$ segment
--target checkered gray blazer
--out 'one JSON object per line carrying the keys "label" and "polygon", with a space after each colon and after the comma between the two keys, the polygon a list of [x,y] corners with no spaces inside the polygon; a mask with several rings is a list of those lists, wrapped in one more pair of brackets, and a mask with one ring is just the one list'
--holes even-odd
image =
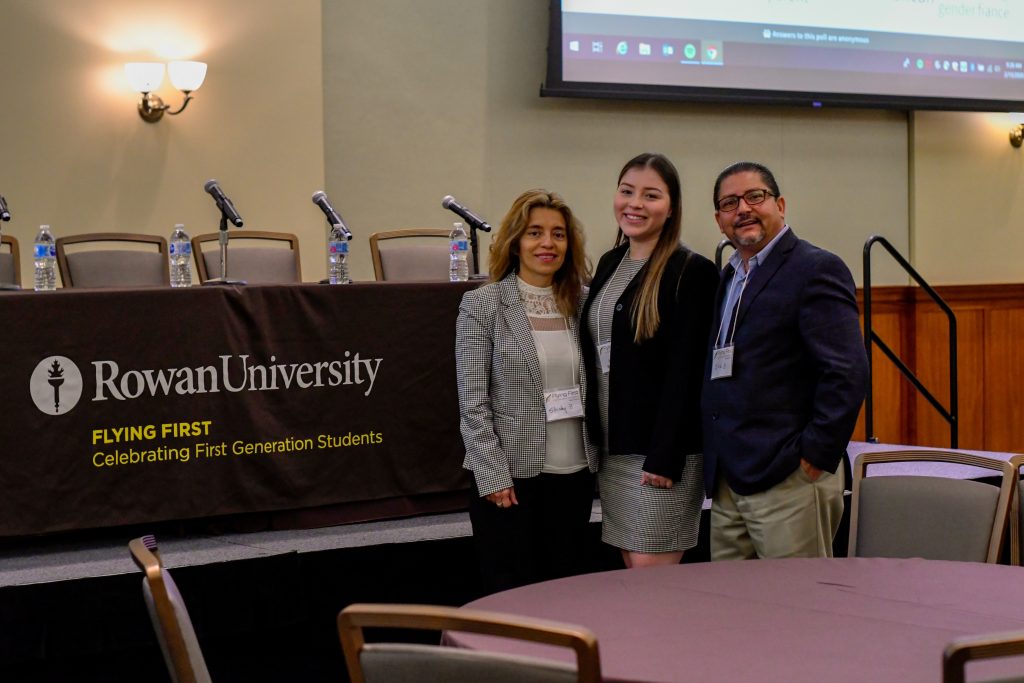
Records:
{"label": "checkered gray blazer", "polygon": [[[502,280],[465,293],[461,303],[457,324],[456,349],[461,432],[466,449],[464,467],[473,472],[481,497],[514,485],[512,479],[537,476],[543,469],[546,458],[546,414],[543,401],[543,378],[531,327],[521,300],[514,272]],[[583,426],[584,447],[590,471],[597,471],[597,453]],[[569,322],[570,336],[574,343],[579,344],[578,320],[572,318]],[[583,376],[581,390],[586,401],[586,380]]]}

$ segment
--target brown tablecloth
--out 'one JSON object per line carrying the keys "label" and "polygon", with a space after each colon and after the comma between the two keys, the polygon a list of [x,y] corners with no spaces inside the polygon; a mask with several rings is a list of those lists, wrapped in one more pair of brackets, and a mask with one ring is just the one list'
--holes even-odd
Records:
{"label": "brown tablecloth", "polygon": [[417,511],[410,498],[468,488],[458,423],[453,330],[461,295],[477,283],[305,285],[23,292],[0,296],[0,320],[4,326],[0,386],[4,402],[0,431],[0,538],[67,530],[376,501],[394,501],[402,514]]}

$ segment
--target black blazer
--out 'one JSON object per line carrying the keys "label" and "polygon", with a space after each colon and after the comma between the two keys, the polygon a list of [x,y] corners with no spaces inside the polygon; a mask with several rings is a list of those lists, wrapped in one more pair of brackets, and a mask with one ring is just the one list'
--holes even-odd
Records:
{"label": "black blazer", "polygon": [[[731,377],[711,381],[709,361],[703,395],[705,454],[705,482],[709,493],[714,490],[716,471],[721,471],[731,489],[744,496],[773,488],[796,470],[802,458],[821,469],[835,473],[844,455],[866,392],[867,360],[860,328],[853,280],[848,268],[837,256],[799,239],[790,229],[779,240],[765,261],[754,270],[739,308],[734,339],[735,352]],[[717,331],[725,286],[717,293],[714,326]]]}
{"label": "black blazer", "polygon": [[[700,398],[715,293],[719,280],[718,270],[709,260],[681,246],[670,258],[662,278],[658,301],[660,325],[654,336],[640,344],[634,343],[635,329],[631,320],[631,306],[647,269],[646,265],[632,280],[616,303],[612,323],[608,418],[608,452],[616,454],[637,454],[645,457],[643,470],[679,481],[687,457],[702,453]],[[624,244],[603,255],[599,262],[581,316],[580,331],[582,350],[589,386],[597,388],[598,361],[594,341],[589,333],[588,315],[592,305],[624,256],[628,246]],[[587,398],[586,415],[591,441],[598,444],[603,442],[597,391],[592,389]]]}

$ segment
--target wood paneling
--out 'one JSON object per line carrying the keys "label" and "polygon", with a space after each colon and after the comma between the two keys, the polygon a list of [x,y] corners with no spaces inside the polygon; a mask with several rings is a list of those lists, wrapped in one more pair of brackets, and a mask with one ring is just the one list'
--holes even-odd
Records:
{"label": "wood paneling", "polygon": [[[934,288],[953,310],[957,320],[957,368],[960,448],[1024,452],[1024,420],[1020,419],[1024,401],[1024,352],[1019,341],[1024,337],[1024,285],[963,285]],[[873,329],[897,353],[945,408],[949,409],[949,336],[947,318],[918,287],[885,287],[872,289]],[[907,382],[877,348],[873,354],[874,410],[874,434],[881,442],[950,447],[950,426],[926,400]],[[863,419],[854,438],[863,436]]]}
{"label": "wood paneling", "polygon": [[[872,391],[874,398],[874,433],[881,443],[907,443],[898,439],[906,438],[906,427],[911,419],[910,400],[912,388],[878,347],[872,346]],[[875,287],[872,293],[872,320],[873,332],[908,365],[912,365],[914,356],[912,341],[913,320],[907,320],[908,311],[912,310],[912,293],[904,287]],[[854,434],[855,439],[864,440],[866,406],[862,409]],[[861,319],[863,330],[863,315]]]}
{"label": "wood paneling", "polygon": [[[953,308],[957,320],[959,435],[959,447],[983,449],[983,376],[981,371],[984,366],[982,345],[984,321],[984,312],[971,308]],[[916,320],[917,376],[946,409],[950,409],[950,378],[949,325],[946,316],[933,305],[922,304],[917,307]],[[939,414],[921,395],[915,397],[917,444],[940,447],[951,447],[949,424]]]}
{"label": "wood paneling", "polygon": [[1018,308],[996,308],[987,316],[985,332],[984,366],[984,383],[986,387],[985,434],[985,445],[987,450],[1007,451],[1024,451],[1024,386],[1024,354],[1021,342],[1024,338],[1024,307]]}

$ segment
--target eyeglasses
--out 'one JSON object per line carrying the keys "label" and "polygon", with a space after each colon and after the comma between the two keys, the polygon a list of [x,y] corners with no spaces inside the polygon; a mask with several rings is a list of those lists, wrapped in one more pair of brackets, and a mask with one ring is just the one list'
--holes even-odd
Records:
{"label": "eyeglasses", "polygon": [[748,191],[742,195],[732,195],[718,199],[717,206],[718,211],[726,213],[731,213],[737,209],[741,198],[745,201],[748,206],[755,206],[763,203],[769,197],[775,197],[779,196],[765,189],[754,189]]}

